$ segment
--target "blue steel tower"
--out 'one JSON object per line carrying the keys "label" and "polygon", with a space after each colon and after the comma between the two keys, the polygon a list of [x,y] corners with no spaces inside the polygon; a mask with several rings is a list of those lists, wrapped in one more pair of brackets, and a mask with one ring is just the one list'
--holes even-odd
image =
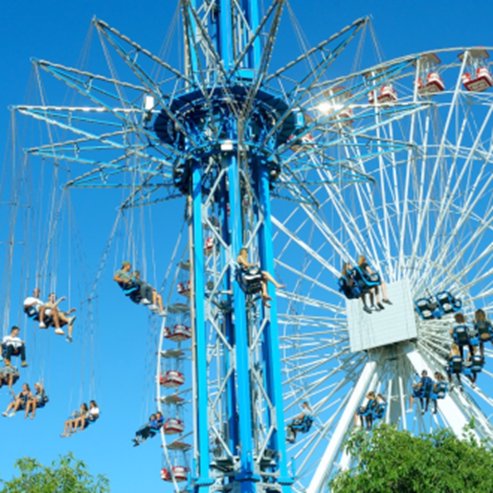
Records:
{"label": "blue steel tower", "polygon": [[[295,114],[280,95],[263,89],[265,66],[271,55],[271,47],[263,48],[259,32],[261,27],[258,1],[240,1],[182,1],[186,55],[186,74],[191,82],[155,120],[154,129],[162,143],[180,149],[181,157],[173,163],[173,178],[176,186],[188,197],[191,222],[192,309],[195,340],[194,351],[196,454],[193,488],[194,492],[207,492],[221,484],[223,491],[242,492],[269,491],[291,491],[286,458],[278,330],[276,312],[276,292],[270,288],[270,304],[262,304],[261,297],[240,286],[238,266],[236,260],[241,248],[247,248],[251,260],[258,262],[264,271],[274,273],[270,211],[271,192],[280,171],[277,149],[291,137],[295,128]],[[214,269],[210,269],[205,253],[205,237],[214,242]],[[283,2],[273,2],[271,31],[277,29]],[[218,363],[211,364],[211,355]],[[211,353],[210,345],[217,348]]]}

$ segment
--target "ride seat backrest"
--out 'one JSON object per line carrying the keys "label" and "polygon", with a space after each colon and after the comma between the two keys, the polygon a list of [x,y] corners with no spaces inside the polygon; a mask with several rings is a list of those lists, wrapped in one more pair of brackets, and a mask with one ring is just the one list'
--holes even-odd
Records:
{"label": "ride seat backrest", "polygon": [[380,285],[381,283],[380,277],[378,273],[369,274],[361,269],[358,265],[354,267],[355,278],[360,284],[362,283],[364,287],[369,288]]}
{"label": "ride seat backrest", "polygon": [[484,365],[484,358],[480,355],[474,355],[471,360],[471,364],[470,369],[473,371],[477,372],[481,371]]}
{"label": "ride seat backrest", "polygon": [[129,296],[139,290],[139,286],[135,284],[134,284],[127,288],[122,288],[125,295],[125,296]]}
{"label": "ride seat backrest", "polygon": [[469,333],[467,325],[461,324],[462,325],[457,325],[453,327],[453,337],[455,342],[460,345],[468,344],[469,342]]}
{"label": "ride seat backrest", "polygon": [[367,406],[361,406],[358,412],[361,416],[367,416],[371,414],[374,410],[377,404],[375,399],[369,399],[366,405]]}
{"label": "ride seat backrest", "polygon": [[450,292],[446,291],[441,292],[437,293],[436,298],[440,304],[445,313],[450,313],[458,311],[462,306],[462,301],[454,297]]}
{"label": "ride seat backrest", "polygon": [[451,370],[454,372],[458,372],[462,371],[462,360],[460,356],[455,356],[451,359],[450,364]]}
{"label": "ride seat backrest", "polygon": [[383,418],[384,415],[387,407],[387,403],[385,402],[380,402],[379,404],[378,402],[373,413],[374,418],[379,419]]}
{"label": "ride seat backrest", "polygon": [[236,278],[239,284],[243,291],[247,294],[254,294],[262,290],[262,273],[258,267],[254,266],[247,269],[238,268],[236,274]]}
{"label": "ride seat backrest", "polygon": [[347,299],[353,299],[358,298],[362,295],[362,290],[357,281],[345,276],[341,276],[338,281],[339,287],[339,291],[344,294]]}
{"label": "ride seat backrest", "polygon": [[432,390],[433,386],[433,382],[431,378],[429,377],[423,377],[421,381],[422,383],[421,388],[424,396],[429,396],[429,395]]}
{"label": "ride seat backrest", "polygon": [[490,322],[486,320],[487,321],[479,321],[475,322],[474,327],[479,336],[482,340],[487,340],[491,338],[492,333],[493,329]]}
{"label": "ride seat backrest", "polygon": [[33,306],[29,306],[24,309],[24,311],[28,317],[37,320],[39,320],[39,313],[37,309]]}
{"label": "ride seat backrest", "polygon": [[434,395],[435,393],[436,398],[440,399],[444,398],[446,394],[448,389],[448,385],[447,382],[442,381],[438,382],[437,382],[435,386],[435,390]]}
{"label": "ride seat backrest", "polygon": [[297,423],[292,423],[291,428],[295,430],[300,432],[305,433],[309,431],[313,423],[313,417],[309,416],[310,415],[306,415]]}

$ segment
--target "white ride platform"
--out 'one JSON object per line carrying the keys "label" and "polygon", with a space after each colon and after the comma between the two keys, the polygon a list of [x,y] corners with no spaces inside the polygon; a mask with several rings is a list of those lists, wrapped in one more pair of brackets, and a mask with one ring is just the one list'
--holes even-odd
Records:
{"label": "white ride platform", "polygon": [[380,311],[374,311],[370,314],[363,311],[363,304],[360,299],[347,300],[347,317],[351,351],[355,352],[388,345],[397,342],[415,339],[417,335],[414,306],[408,281],[404,279],[387,285],[388,296],[393,305],[384,304],[385,309]]}

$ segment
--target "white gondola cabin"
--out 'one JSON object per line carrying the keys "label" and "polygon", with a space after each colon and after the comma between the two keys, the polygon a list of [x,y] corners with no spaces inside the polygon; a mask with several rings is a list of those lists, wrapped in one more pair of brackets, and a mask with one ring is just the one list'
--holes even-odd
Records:
{"label": "white gondola cabin", "polygon": [[191,285],[190,280],[188,280],[184,282],[179,282],[177,285],[177,289],[178,293],[184,296],[189,297],[190,295]]}
{"label": "white gondola cabin", "polygon": [[466,70],[462,76],[462,82],[466,90],[472,92],[482,92],[493,86],[493,78],[487,66],[486,60],[490,57],[487,51],[483,49],[471,49],[459,55],[459,59],[466,61]]}
{"label": "white gondola cabin", "polygon": [[160,385],[164,387],[171,388],[175,388],[180,386],[185,383],[185,377],[183,373],[179,371],[175,370],[168,370],[161,375],[160,380]]}
{"label": "white gondola cabin", "polygon": [[178,434],[183,433],[183,432],[185,428],[184,423],[181,419],[177,418],[168,418],[165,422],[163,426],[163,430],[166,435]]}
{"label": "white gondola cabin", "polygon": [[418,74],[417,87],[419,95],[426,95],[435,94],[444,91],[445,85],[442,78],[439,73],[438,68],[440,61],[439,57],[433,53],[427,53],[418,59]]}
{"label": "white gondola cabin", "polygon": [[161,468],[161,477],[163,481],[170,482],[174,481],[179,482],[186,481],[188,477],[189,469],[185,466],[176,465],[169,468]]}
{"label": "white gondola cabin", "polygon": [[165,338],[175,342],[181,342],[190,339],[192,335],[192,332],[190,327],[184,324],[176,324],[171,327],[165,327],[164,332],[164,336]]}

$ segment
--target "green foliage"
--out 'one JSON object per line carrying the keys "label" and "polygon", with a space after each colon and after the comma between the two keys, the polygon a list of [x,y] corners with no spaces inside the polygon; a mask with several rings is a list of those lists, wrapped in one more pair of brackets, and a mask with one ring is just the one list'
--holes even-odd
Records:
{"label": "green foliage", "polygon": [[86,466],[83,462],[76,459],[73,455],[69,453],[55,461],[49,466],[44,466],[34,459],[30,458],[23,458],[16,461],[16,468],[20,471],[20,476],[8,481],[2,481],[0,493],[107,493],[110,491],[109,486],[109,481],[103,476],[98,476],[95,478],[88,472]]}
{"label": "green foliage", "polygon": [[463,441],[458,439],[449,431],[445,430],[416,437],[405,431],[399,431],[390,426],[380,425],[370,434],[360,430],[354,433],[350,438],[347,445],[349,453],[358,458],[358,464],[351,470],[339,473],[331,482],[332,493],[465,493],[478,493],[493,492],[493,452],[482,443],[477,443],[469,429]]}

